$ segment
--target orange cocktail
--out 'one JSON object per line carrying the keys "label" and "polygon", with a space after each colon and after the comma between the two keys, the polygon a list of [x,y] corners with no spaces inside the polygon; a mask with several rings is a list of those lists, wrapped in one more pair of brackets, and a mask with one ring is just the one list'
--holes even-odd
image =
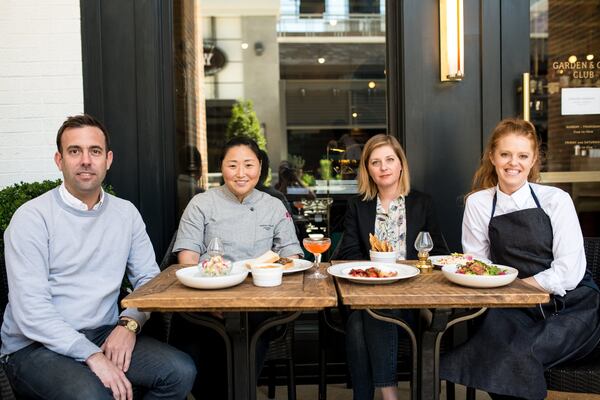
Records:
{"label": "orange cocktail", "polygon": [[332,242],[328,241],[312,241],[305,239],[304,239],[303,243],[306,250],[313,254],[321,254],[328,250]]}
{"label": "orange cocktail", "polygon": [[307,238],[303,238],[303,244],[306,250],[313,254],[315,259],[314,264],[316,270],[312,277],[321,278],[327,276],[323,274],[319,271],[319,266],[321,259],[321,254],[328,250],[331,244],[330,238],[326,238],[321,234],[312,234]]}

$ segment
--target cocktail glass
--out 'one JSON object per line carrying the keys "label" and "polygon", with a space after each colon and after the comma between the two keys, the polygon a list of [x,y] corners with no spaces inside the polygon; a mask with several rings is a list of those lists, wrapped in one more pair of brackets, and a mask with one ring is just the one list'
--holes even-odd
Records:
{"label": "cocktail glass", "polygon": [[322,253],[328,250],[331,244],[331,239],[326,237],[321,234],[309,234],[309,237],[303,239],[303,244],[305,249],[311,253],[314,257],[314,264],[315,270],[311,277],[316,278],[324,278],[328,275],[323,274],[320,270],[320,265]]}
{"label": "cocktail glass", "polygon": [[294,206],[297,210],[298,215],[303,215],[304,203],[301,201],[294,201],[293,204]]}

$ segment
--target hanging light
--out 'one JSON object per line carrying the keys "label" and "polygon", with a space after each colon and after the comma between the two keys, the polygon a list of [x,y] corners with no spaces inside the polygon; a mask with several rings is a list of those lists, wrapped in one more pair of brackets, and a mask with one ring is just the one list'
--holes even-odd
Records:
{"label": "hanging light", "polygon": [[440,26],[440,77],[441,81],[459,81],[463,79],[464,75],[464,35],[463,0],[439,0],[440,14],[439,18]]}

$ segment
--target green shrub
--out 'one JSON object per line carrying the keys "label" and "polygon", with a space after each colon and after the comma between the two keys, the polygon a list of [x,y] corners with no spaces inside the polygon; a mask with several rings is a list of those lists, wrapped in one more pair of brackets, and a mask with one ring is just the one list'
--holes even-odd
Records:
{"label": "green shrub", "polygon": [[235,103],[232,108],[232,114],[227,126],[226,133],[226,140],[228,141],[236,136],[245,136],[254,140],[260,149],[267,151],[266,144],[266,139],[255,111],[254,111],[252,101],[248,100],[246,101],[240,100]]}
{"label": "green shrub", "polygon": [[[228,141],[237,136],[244,136],[254,140],[260,149],[267,152],[266,139],[258,118],[253,108],[253,104],[251,100],[239,100],[232,106],[232,114],[228,122],[226,130],[226,140]],[[270,166],[269,168],[267,178],[264,182],[265,186],[270,186],[272,172]]]}

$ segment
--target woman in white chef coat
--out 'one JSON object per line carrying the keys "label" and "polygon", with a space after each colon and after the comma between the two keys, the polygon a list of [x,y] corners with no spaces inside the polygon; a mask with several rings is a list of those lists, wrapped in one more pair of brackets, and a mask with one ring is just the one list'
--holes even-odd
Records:
{"label": "woman in white chef coat", "polygon": [[534,183],[539,180],[540,160],[538,137],[532,124],[524,120],[506,119],[497,125],[483,154],[480,166],[475,174],[471,193],[467,197],[463,220],[462,244],[464,252],[491,259],[494,263],[516,267],[523,282],[552,294],[550,303],[531,308],[515,309],[492,309],[487,312],[471,339],[442,357],[440,375],[442,379],[487,391],[494,400],[520,398],[540,400],[546,397],[545,369],[559,362],[582,356],[593,349],[598,338],[600,293],[586,266],[582,233],[573,203],[569,195],[561,189]]}

